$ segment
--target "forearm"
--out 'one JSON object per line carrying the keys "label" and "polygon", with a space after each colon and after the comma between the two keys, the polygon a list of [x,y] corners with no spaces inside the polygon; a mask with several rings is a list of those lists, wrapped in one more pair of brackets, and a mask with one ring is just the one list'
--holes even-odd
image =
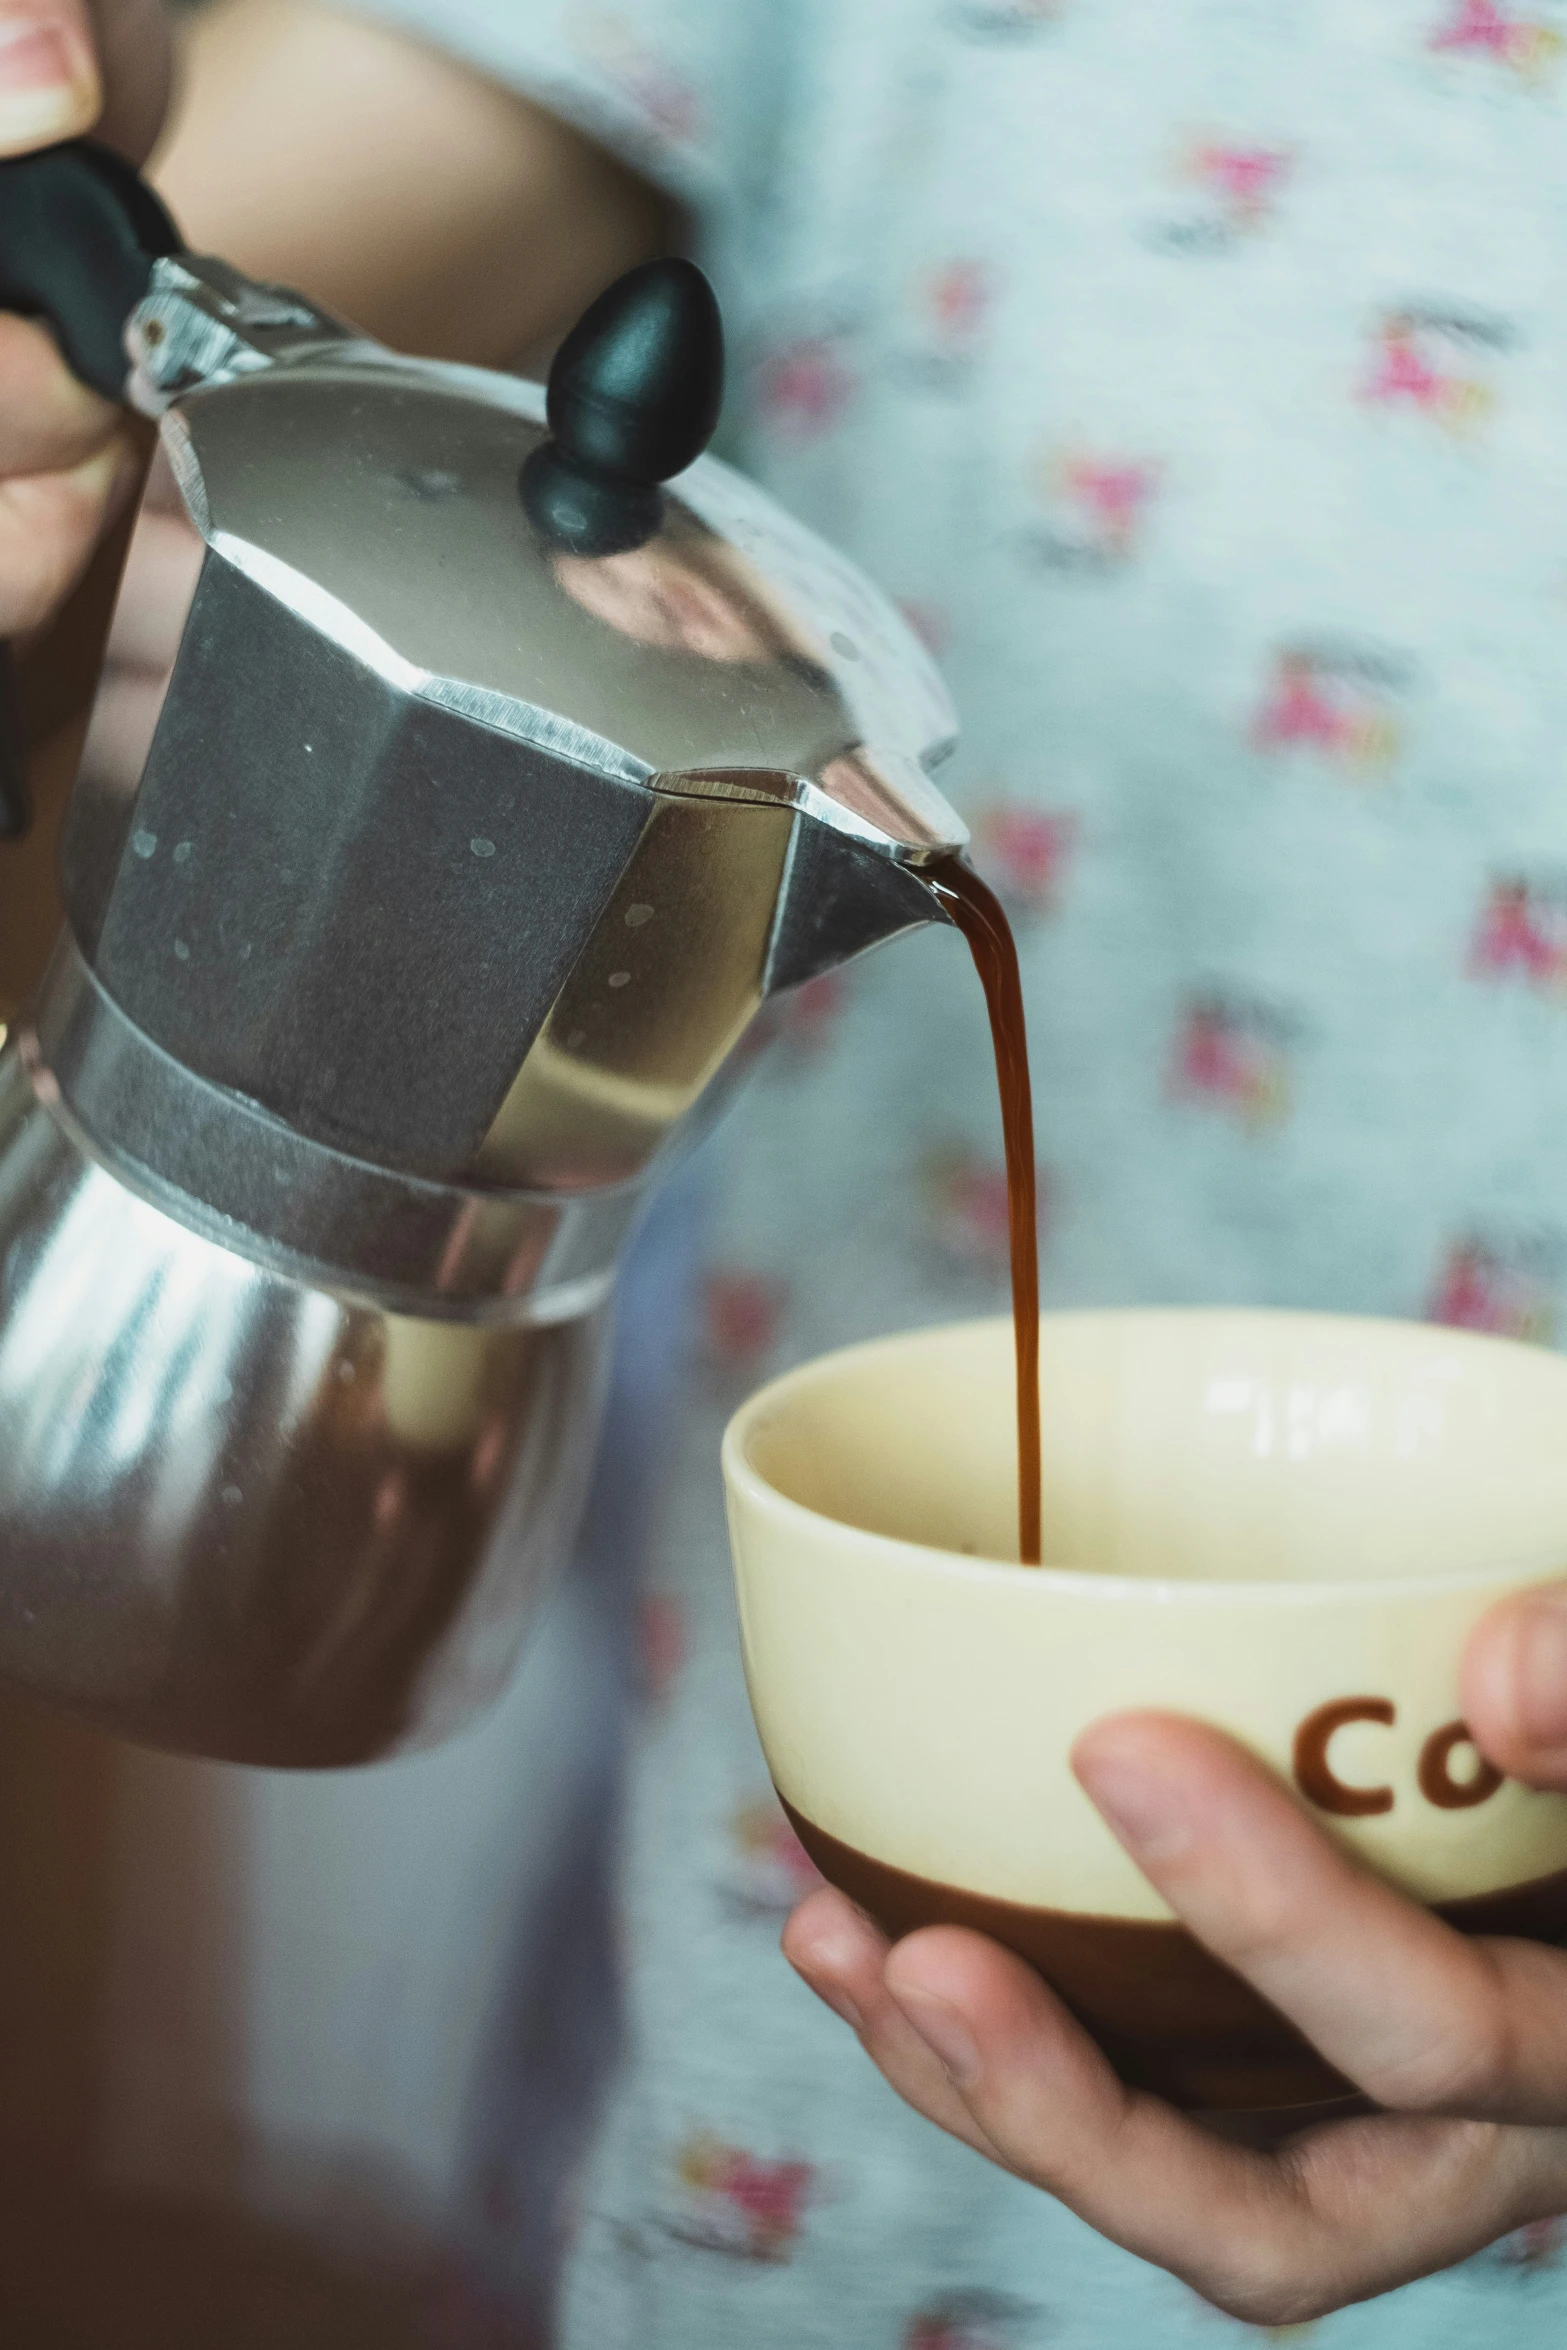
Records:
{"label": "forearm", "polygon": [[669,245],[674,224],[667,200],[568,125],[461,64],[391,29],[300,0],[228,0],[191,23],[175,120],[153,174],[192,245],[220,253],[252,273],[295,285],[396,347],[484,364],[505,364],[558,337],[592,295],[624,268]]}

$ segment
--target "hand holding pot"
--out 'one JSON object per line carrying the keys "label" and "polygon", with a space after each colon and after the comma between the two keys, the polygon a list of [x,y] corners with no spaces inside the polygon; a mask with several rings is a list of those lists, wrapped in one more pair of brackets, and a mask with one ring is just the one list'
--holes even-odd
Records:
{"label": "hand holding pot", "polygon": [[[67,371],[47,330],[30,320],[0,313],[0,638],[22,635],[46,622],[82,572],[95,544],[135,477],[137,463],[122,410],[86,388]],[[91,11],[76,0],[23,0],[0,11],[0,157],[23,154],[88,131],[136,162],[145,158],[161,126],[169,92],[170,48],[168,26],[156,0],[104,0]]]}

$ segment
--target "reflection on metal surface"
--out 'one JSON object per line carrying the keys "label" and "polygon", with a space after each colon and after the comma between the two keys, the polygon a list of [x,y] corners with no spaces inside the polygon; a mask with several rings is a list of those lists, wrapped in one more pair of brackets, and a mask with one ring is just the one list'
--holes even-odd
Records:
{"label": "reflection on metal surface", "polygon": [[793,660],[818,671],[827,647],[804,631],[745,556],[677,506],[667,517],[663,536],[637,549],[601,558],[556,553],[550,560],[556,577],[568,597],[626,641],[662,650],[682,650],[706,661],[735,665]]}
{"label": "reflection on metal surface", "polygon": [[[860,745],[839,754],[825,764],[817,781],[819,793],[835,809],[837,822],[861,841],[873,843],[893,830],[913,848],[934,856],[950,850],[951,819],[947,804],[921,771],[900,754]],[[814,815],[822,812],[815,796],[801,801]]]}
{"label": "reflection on metal surface", "polygon": [[539,1327],[469,1329],[386,1315],[283,1278],[182,1228],[87,1159],[35,1098],[13,1047],[0,1061],[0,1673],[131,1737],[256,1762],[317,1765],[361,1760],[442,1735],[487,1701],[506,1679],[544,1577],[568,1540],[587,1469],[601,1369],[602,1315]]}
{"label": "reflection on metal surface", "polygon": [[795,818],[788,809],[755,807],[726,811],[705,801],[668,798],[657,803],[626,872],[579,957],[488,1136],[479,1166],[515,1182],[568,1191],[638,1175],[717,1073],[762,1000],[765,957]]}

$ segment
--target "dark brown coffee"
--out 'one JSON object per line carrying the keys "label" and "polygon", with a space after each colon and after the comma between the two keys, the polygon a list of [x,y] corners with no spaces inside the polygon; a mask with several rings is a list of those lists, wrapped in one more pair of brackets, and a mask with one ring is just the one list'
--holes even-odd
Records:
{"label": "dark brown coffee", "polygon": [[1016,945],[1005,912],[992,891],[962,858],[953,854],[930,869],[931,888],[967,941],[986,995],[1001,1105],[1007,1179],[1012,1298],[1016,1359],[1019,1501],[1019,1557],[1025,1565],[1042,1563],[1041,1426],[1039,1391],[1039,1303],[1036,1174],[1031,1089],[1023,1002]]}

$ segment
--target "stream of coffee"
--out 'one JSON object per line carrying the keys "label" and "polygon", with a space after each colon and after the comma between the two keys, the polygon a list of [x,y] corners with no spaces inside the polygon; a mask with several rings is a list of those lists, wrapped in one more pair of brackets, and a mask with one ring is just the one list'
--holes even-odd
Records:
{"label": "stream of coffee", "polygon": [[1041,1425],[1039,1390],[1039,1298],[1035,1153],[1030,1079],[1022,994],[1015,942],[1005,912],[992,891],[956,853],[927,869],[929,885],[966,939],[986,994],[1001,1103],[1006,1166],[1016,1369],[1019,1501],[1019,1556],[1023,1565],[1040,1565],[1042,1556]]}

